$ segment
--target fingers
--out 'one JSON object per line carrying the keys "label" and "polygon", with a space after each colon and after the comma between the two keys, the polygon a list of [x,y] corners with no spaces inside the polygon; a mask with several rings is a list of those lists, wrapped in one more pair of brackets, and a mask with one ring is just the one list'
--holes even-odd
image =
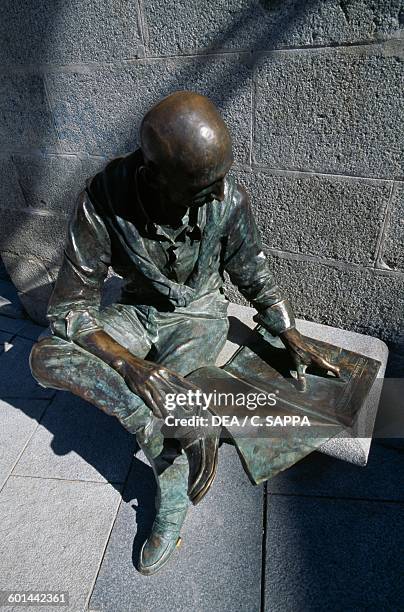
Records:
{"label": "fingers", "polygon": [[321,356],[317,354],[313,354],[315,355],[312,355],[312,361],[318,366],[326,371],[328,371],[332,372],[335,376],[339,378],[341,374],[340,373],[340,368],[337,366],[331,363],[327,360]]}
{"label": "fingers", "polygon": [[[310,342],[310,340],[300,335],[297,339],[298,341],[292,347],[295,354],[295,360],[298,359],[302,362],[307,364],[312,363],[323,370],[332,372],[335,376],[339,378],[341,377],[340,368],[332,363],[325,357],[322,356],[317,347]],[[325,350],[325,356],[329,352]]]}
{"label": "fingers", "polygon": [[305,391],[307,387],[306,379],[305,375],[306,365],[299,361],[296,362],[297,382],[297,386],[300,392],[301,391]]}
{"label": "fingers", "polygon": [[145,386],[141,395],[142,398],[146,404],[153,414],[159,418],[162,418],[162,414],[160,409],[159,404],[161,400],[158,395],[157,398],[153,386]]}
{"label": "fingers", "polygon": [[295,354],[294,358],[295,366],[297,374],[297,388],[301,391],[306,391],[307,387],[307,382],[305,374],[307,366],[310,362],[314,364],[327,372],[328,371],[332,372],[336,377],[340,378],[341,374],[339,366],[333,364],[323,357],[316,352],[312,351],[309,355],[306,355],[307,359],[304,360],[308,362],[306,364],[301,357]]}
{"label": "fingers", "polygon": [[[152,410],[156,417],[166,413],[167,405],[166,406],[167,395],[173,396],[170,400],[171,405],[174,398],[179,395],[186,396],[189,392],[194,393],[198,389],[195,385],[190,383],[181,376],[163,367],[153,371],[144,385],[144,390],[140,394],[144,398],[146,403]],[[190,405],[179,404],[185,412],[192,410],[193,403],[191,401]]]}

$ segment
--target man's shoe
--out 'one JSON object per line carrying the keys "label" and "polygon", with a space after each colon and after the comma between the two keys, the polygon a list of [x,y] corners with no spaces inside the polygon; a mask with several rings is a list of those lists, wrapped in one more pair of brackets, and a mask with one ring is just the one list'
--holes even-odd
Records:
{"label": "man's shoe", "polygon": [[189,469],[189,465],[185,454],[181,452],[178,442],[174,440],[165,440],[162,450],[157,456],[152,456],[157,448],[150,437],[145,445],[143,440],[142,448],[149,460],[155,476],[157,485],[156,502],[156,515],[151,532],[141,550],[137,568],[143,575],[150,575],[156,573],[169,559],[174,551],[180,539],[180,532],[186,516],[189,505],[189,499],[187,493]]}
{"label": "man's shoe", "polygon": [[153,526],[151,534],[142,546],[139,559],[138,568],[139,572],[145,575],[152,575],[161,569],[168,561],[175,550],[180,545],[181,539],[179,534],[186,515],[186,510],[182,515],[178,515],[177,524],[173,529],[172,525],[168,528],[164,529],[160,521],[156,520]]}

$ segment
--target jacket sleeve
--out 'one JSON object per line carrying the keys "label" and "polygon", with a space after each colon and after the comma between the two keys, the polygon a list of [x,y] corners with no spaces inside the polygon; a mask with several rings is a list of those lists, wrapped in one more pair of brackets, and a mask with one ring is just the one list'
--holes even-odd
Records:
{"label": "jacket sleeve", "polygon": [[251,209],[248,196],[244,189],[240,186],[236,186],[232,200],[230,213],[228,218],[223,256],[223,265],[231,280],[238,288],[242,294],[258,311],[254,320],[268,329],[272,334],[277,335],[295,326],[295,320],[293,310],[289,302],[281,290],[277,285],[269,268],[268,261],[262,249],[260,237]]}
{"label": "jacket sleeve", "polygon": [[97,315],[100,305],[102,287],[108,272],[108,268],[111,260],[111,250],[109,236],[101,217],[96,213],[87,192],[83,191],[79,196],[74,214],[70,220],[61,268],[48,307],[48,316],[53,334],[68,340],[74,340],[75,335],[81,331],[98,328]]}

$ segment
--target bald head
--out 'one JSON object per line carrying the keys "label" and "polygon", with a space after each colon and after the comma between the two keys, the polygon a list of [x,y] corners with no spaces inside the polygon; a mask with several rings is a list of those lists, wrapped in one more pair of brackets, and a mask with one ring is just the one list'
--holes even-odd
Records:
{"label": "bald head", "polygon": [[143,119],[140,129],[140,136],[141,148],[146,162],[158,169],[162,174],[180,176],[191,181],[197,179],[208,184],[210,179],[221,171],[225,165],[232,161],[231,144],[231,138],[228,130],[215,105],[206,97],[193,92],[181,91],[172,94],[162,100],[150,109]]}

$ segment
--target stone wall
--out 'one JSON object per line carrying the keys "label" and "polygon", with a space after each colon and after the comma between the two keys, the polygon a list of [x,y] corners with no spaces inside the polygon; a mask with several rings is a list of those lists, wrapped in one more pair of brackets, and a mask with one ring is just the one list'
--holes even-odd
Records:
{"label": "stone wall", "polygon": [[[404,253],[403,88],[404,58],[403,35],[404,11],[399,0],[59,0],[2,0],[0,28],[0,253],[29,315],[42,321],[51,286],[57,272],[68,216],[86,177],[100,169],[109,157],[130,152],[136,145],[139,120],[150,105],[176,89],[192,89],[208,95],[219,105],[234,137],[236,162],[234,172],[249,190],[264,243],[279,282],[287,289],[300,316],[394,340],[404,323]],[[228,295],[240,299],[232,289]]]}

